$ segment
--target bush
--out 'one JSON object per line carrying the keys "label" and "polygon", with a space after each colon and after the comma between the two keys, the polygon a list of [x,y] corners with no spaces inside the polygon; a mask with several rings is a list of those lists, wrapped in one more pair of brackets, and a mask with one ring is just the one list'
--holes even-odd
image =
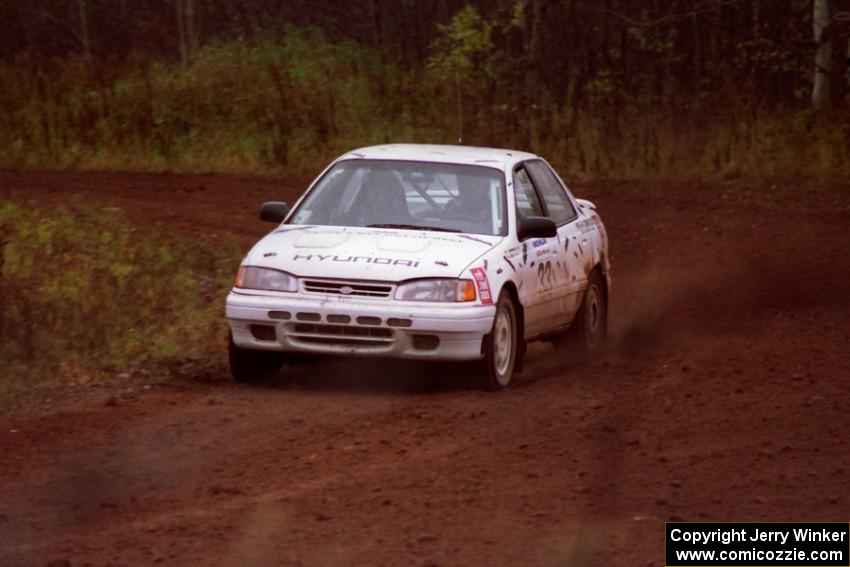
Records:
{"label": "bush", "polygon": [[771,177],[801,175],[844,180],[850,174],[848,109],[838,109],[832,124],[816,128],[804,98],[772,106],[721,91],[694,97],[656,94],[648,85],[633,93],[604,68],[583,83],[574,82],[563,92],[539,91],[532,100],[526,89],[525,67],[496,47],[491,37],[500,28],[467,7],[440,31],[426,62],[408,68],[375,50],[349,42],[329,42],[320,31],[287,29],[281,36],[250,43],[238,41],[204,47],[187,66],[144,59],[88,62],[72,57],[47,61],[24,57],[0,65],[0,167],[27,167],[297,173],[315,174],[333,157],[358,146],[389,142],[457,143],[459,88],[463,116],[463,140],[465,144],[516,148],[539,152],[561,168],[566,178],[691,177],[738,174]]}
{"label": "bush", "polygon": [[224,339],[223,300],[239,255],[219,252],[212,247],[189,241],[156,228],[142,232],[129,226],[120,211],[98,209],[78,203],[48,212],[23,203],[5,202],[0,207],[0,377],[18,382],[48,377],[64,381],[84,381],[103,372],[123,372],[192,357],[203,357],[223,352]]}

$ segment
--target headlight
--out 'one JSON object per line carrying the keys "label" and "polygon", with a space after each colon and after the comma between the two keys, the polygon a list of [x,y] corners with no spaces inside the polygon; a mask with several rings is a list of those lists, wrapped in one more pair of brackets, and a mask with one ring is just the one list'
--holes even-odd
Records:
{"label": "headlight", "polygon": [[418,301],[451,302],[462,302],[475,301],[476,295],[474,281],[466,279],[424,279],[402,284],[396,289],[395,300]]}
{"label": "headlight", "polygon": [[235,287],[247,289],[278,291],[293,292],[297,291],[297,279],[292,275],[282,271],[266,268],[243,265],[239,267],[234,283]]}

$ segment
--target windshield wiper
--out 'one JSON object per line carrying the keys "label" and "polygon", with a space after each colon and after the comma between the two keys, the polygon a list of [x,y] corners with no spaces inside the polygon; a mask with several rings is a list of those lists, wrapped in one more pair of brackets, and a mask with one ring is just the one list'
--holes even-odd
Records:
{"label": "windshield wiper", "polygon": [[463,231],[451,228],[442,227],[424,226],[409,224],[380,223],[378,224],[371,224],[366,226],[369,228],[392,228],[401,229],[420,230],[433,231],[459,233]]}

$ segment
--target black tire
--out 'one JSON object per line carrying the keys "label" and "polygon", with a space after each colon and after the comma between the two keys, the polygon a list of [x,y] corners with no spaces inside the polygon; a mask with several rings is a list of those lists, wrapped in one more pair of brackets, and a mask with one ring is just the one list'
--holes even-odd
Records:
{"label": "black tire", "polygon": [[230,369],[234,380],[239,383],[258,383],[270,381],[278,376],[283,362],[283,357],[280,353],[239,348],[234,342],[230,333],[228,350]]}
{"label": "black tire", "polygon": [[588,284],[582,299],[582,303],[571,326],[567,332],[567,337],[571,346],[575,347],[578,352],[587,355],[598,352],[602,347],[607,337],[608,300],[603,278],[597,269],[589,273]]}
{"label": "black tire", "polygon": [[496,313],[491,331],[484,339],[484,359],[478,363],[478,376],[480,384],[486,391],[498,391],[508,386],[513,375],[519,349],[519,343],[521,339],[518,332],[520,328],[517,321],[517,309],[510,294],[502,291],[496,305]]}

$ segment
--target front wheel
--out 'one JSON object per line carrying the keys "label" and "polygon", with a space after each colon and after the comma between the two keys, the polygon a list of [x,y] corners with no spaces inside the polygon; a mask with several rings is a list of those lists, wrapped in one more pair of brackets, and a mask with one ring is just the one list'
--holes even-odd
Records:
{"label": "front wheel", "polygon": [[480,381],[484,389],[491,391],[497,391],[508,386],[512,377],[515,367],[520,337],[518,337],[517,310],[513,300],[509,293],[502,292],[497,303],[496,313],[491,331],[484,339],[484,359],[480,361],[478,370]]}
{"label": "front wheel", "polygon": [[257,383],[271,380],[278,376],[283,361],[282,354],[275,352],[262,351],[240,348],[234,342],[231,333],[229,339],[228,351],[231,373],[235,381],[241,383]]}

